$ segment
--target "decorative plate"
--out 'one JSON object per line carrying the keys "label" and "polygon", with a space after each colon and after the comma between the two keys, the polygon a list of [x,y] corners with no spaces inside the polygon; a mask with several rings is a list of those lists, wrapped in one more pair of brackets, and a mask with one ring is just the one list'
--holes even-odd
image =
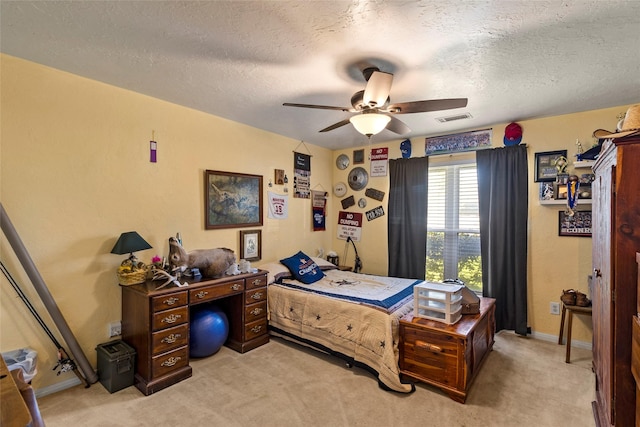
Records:
{"label": "decorative plate", "polygon": [[347,190],[346,184],[342,182],[339,182],[335,184],[333,188],[333,192],[336,197],[342,197],[346,194]]}
{"label": "decorative plate", "polygon": [[336,165],[338,169],[343,170],[347,168],[349,166],[350,162],[349,158],[346,154],[342,154],[337,157],[336,161]]}
{"label": "decorative plate", "polygon": [[364,198],[360,198],[358,201],[358,206],[361,208],[365,208],[367,204],[367,200]]}
{"label": "decorative plate", "polygon": [[356,167],[349,173],[348,178],[348,183],[351,189],[358,191],[363,189],[367,185],[368,181],[368,173],[364,168],[360,167]]}

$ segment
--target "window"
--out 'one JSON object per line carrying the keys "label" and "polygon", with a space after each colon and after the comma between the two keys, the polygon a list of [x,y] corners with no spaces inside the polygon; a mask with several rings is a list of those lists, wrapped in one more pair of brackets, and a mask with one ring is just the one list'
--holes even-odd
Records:
{"label": "window", "polygon": [[426,279],[432,281],[459,278],[471,289],[478,292],[482,291],[482,281],[477,180],[477,168],[474,164],[433,165],[429,168],[428,211]]}

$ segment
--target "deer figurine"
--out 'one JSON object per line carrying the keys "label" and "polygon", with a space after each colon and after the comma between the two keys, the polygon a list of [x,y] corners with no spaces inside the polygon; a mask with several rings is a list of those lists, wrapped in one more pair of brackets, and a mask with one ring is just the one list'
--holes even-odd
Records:
{"label": "deer figurine", "polygon": [[170,236],[169,241],[169,262],[173,270],[184,271],[193,268],[198,268],[204,277],[213,278],[222,277],[227,269],[236,263],[236,258],[233,251],[226,248],[204,249],[200,249],[187,252],[176,238]]}

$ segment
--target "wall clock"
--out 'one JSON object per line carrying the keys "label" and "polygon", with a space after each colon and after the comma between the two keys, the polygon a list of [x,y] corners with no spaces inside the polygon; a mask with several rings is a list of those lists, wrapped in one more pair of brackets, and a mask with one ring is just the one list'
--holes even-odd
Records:
{"label": "wall clock", "polygon": [[342,182],[339,182],[335,184],[333,188],[333,192],[336,197],[342,197],[346,194],[347,190],[346,184]]}
{"label": "wall clock", "polygon": [[349,158],[346,154],[342,154],[337,157],[336,161],[336,165],[338,169],[343,170],[347,168],[349,166],[350,162]]}

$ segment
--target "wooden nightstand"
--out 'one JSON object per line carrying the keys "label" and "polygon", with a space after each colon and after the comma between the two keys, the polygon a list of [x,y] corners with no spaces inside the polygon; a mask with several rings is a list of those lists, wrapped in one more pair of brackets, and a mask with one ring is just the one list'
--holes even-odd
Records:
{"label": "wooden nightstand", "polygon": [[480,298],[480,313],[473,315],[463,315],[459,321],[452,325],[417,317],[410,314],[400,320],[400,366],[401,374],[438,387],[448,394],[454,400],[464,404],[471,384],[494,343],[495,327],[495,298]]}

